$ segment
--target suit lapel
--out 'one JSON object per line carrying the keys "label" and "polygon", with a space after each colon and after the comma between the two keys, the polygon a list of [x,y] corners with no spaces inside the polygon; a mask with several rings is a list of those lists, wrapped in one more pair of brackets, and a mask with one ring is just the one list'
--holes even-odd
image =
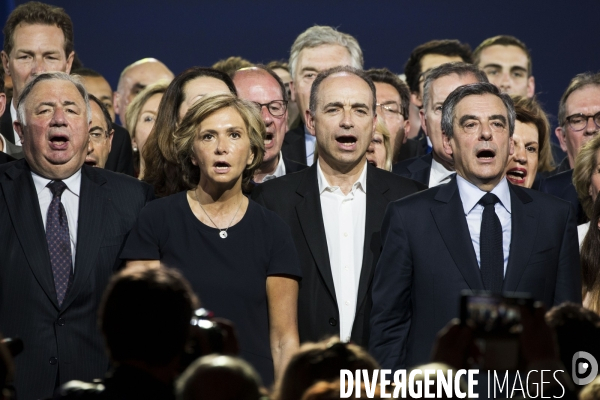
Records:
{"label": "suit lapel", "polygon": [[14,144],[15,140],[14,134],[15,135],[12,123],[12,118],[10,108],[11,110],[11,105],[12,99],[7,99],[6,106],[4,113],[0,119],[0,133],[3,133],[4,137],[11,143]]}
{"label": "suit lapel", "polygon": [[4,179],[0,180],[9,214],[18,239],[33,274],[48,298],[58,310],[56,295],[44,227],[38,198],[28,165],[24,159],[16,162],[11,168],[6,171]]}
{"label": "suit lapel", "polygon": [[538,221],[537,216],[537,211],[531,207],[527,207],[524,205],[532,201],[531,197],[524,191],[520,188],[509,184],[511,195],[511,241],[509,258],[503,286],[503,291],[515,291],[519,283],[528,261],[536,238]]}
{"label": "suit lapel", "polygon": [[304,178],[297,189],[297,193],[303,197],[302,201],[296,205],[296,212],[306,240],[314,260],[327,288],[335,303],[335,289],[332,275],[325,231],[324,226],[318,186],[317,173],[317,165],[316,163],[307,170]]}
{"label": "suit lapel", "polygon": [[473,290],[483,290],[484,286],[481,277],[466,220],[456,181],[456,175],[448,184],[442,185],[434,198],[442,203],[438,206],[432,207],[431,211],[438,229],[454,262],[469,286]]}
{"label": "suit lapel", "polygon": [[104,199],[102,185],[107,182],[103,177],[96,173],[93,168],[84,165],[82,169],[77,238],[77,247],[74,274],[74,281],[66,296],[62,309],[66,309],[73,301],[81,291],[85,284],[97,261],[100,246],[104,228],[105,206],[108,199]]}
{"label": "suit lapel", "polygon": [[363,259],[358,289],[357,300],[357,310],[359,309],[365,298],[373,276],[373,253],[379,254],[380,248],[372,248],[375,246],[381,247],[381,239],[379,235],[382,220],[389,202],[385,195],[389,191],[389,186],[383,181],[377,179],[376,172],[376,168],[367,163],[367,180],[366,203],[365,226],[365,232],[363,254]]}

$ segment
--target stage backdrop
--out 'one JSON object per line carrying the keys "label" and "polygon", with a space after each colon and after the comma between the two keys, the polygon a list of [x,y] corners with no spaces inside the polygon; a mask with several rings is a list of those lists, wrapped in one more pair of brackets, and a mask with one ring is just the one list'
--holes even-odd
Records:
{"label": "stage backdrop", "polygon": [[[455,38],[468,43],[474,48],[484,39],[499,34],[511,34],[525,42],[531,50],[538,97],[550,114],[556,115],[559,99],[570,79],[579,72],[600,70],[600,36],[597,17],[600,10],[599,0],[567,1],[533,1],[513,0],[493,1],[363,1],[337,0],[312,1],[232,0],[218,1],[162,0],[50,0],[49,2],[65,8],[74,22],[76,50],[85,66],[95,69],[105,75],[115,89],[121,69],[130,63],[145,57],[155,57],[166,63],[176,75],[189,66],[211,66],[215,61],[234,55],[246,58],[253,62],[266,62],[276,59],[288,59],[291,45],[298,34],[314,24],[331,25],[356,37],[364,52],[365,68],[385,67],[402,74],[405,61],[415,46],[432,39]],[[0,13],[24,1],[0,0],[5,6]]]}

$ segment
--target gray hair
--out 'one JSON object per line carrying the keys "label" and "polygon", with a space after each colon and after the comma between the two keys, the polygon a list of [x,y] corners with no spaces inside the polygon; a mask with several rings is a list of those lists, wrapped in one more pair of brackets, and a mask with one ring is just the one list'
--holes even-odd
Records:
{"label": "gray hair", "polygon": [[600,86],[600,73],[595,73],[587,72],[576,75],[570,82],[566,90],[562,96],[560,100],[558,114],[558,123],[563,129],[566,125],[566,120],[567,116],[566,103],[570,95],[574,92],[587,86]]}
{"label": "gray hair", "polygon": [[84,100],[86,107],[86,114],[88,123],[91,123],[91,111],[88,93],[78,77],[61,72],[51,72],[38,75],[24,87],[18,100],[17,105],[17,119],[21,124],[22,126],[26,126],[25,109],[26,98],[29,96],[34,86],[40,82],[48,80],[61,80],[71,82],[78,90]]}
{"label": "gray hair", "polygon": [[450,139],[453,137],[453,126],[455,115],[455,109],[458,103],[465,97],[473,95],[478,95],[491,94],[501,99],[506,108],[508,116],[509,134],[511,138],[514,132],[516,114],[511,97],[505,93],[501,93],[495,85],[487,82],[482,82],[461,86],[455,89],[447,98],[444,102],[442,108],[442,112],[441,127],[444,134]]}
{"label": "gray hair", "polygon": [[322,82],[328,77],[334,74],[345,72],[346,73],[355,75],[362,79],[367,83],[371,90],[373,99],[372,106],[373,114],[376,114],[376,89],[372,80],[365,72],[360,69],[357,69],[350,66],[339,66],[320,72],[313,82],[310,95],[309,108],[311,114],[314,115],[316,111],[319,88]]}
{"label": "gray hair", "polygon": [[306,48],[314,48],[323,45],[339,45],[346,48],[351,56],[352,62],[351,66],[357,69],[363,69],[364,60],[362,51],[356,39],[352,36],[348,34],[340,32],[329,26],[321,26],[315,25],[302,33],[297,37],[290,51],[289,65],[290,73],[293,79],[295,74],[298,57],[301,51]]}
{"label": "gray hair", "polygon": [[431,96],[430,90],[433,82],[434,81],[443,77],[455,74],[461,77],[471,75],[479,82],[489,82],[486,74],[476,66],[470,63],[458,62],[453,62],[449,63],[446,63],[432,69],[426,73],[425,78],[423,92],[423,109],[426,114]]}

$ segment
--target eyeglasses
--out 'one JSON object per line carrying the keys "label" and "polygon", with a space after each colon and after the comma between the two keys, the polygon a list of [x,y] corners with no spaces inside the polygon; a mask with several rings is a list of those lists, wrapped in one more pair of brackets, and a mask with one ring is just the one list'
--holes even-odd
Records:
{"label": "eyeglasses", "polygon": [[394,102],[391,102],[382,104],[377,103],[375,107],[379,107],[381,110],[382,114],[390,116],[395,116],[399,114],[404,116],[402,112],[398,103]]}
{"label": "eyeglasses", "polygon": [[95,131],[89,133],[90,140],[94,143],[99,144],[103,144],[106,139],[107,137],[108,139],[108,134],[105,130],[104,132],[100,131]]}
{"label": "eyeglasses", "polygon": [[566,117],[566,120],[574,131],[580,131],[586,129],[589,119],[592,118],[596,126],[596,129],[600,129],[600,112],[593,115],[585,115],[581,113],[576,114]]}
{"label": "eyeglasses", "polygon": [[268,103],[251,102],[256,105],[258,110],[261,111],[263,106],[266,107],[270,114],[274,117],[280,117],[284,115],[287,109],[287,101],[281,100],[275,100]]}

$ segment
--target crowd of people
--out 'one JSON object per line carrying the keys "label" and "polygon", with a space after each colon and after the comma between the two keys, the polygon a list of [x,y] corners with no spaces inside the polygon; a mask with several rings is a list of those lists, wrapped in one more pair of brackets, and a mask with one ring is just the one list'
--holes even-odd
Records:
{"label": "crowd of people", "polygon": [[[6,339],[0,344],[0,382],[3,398],[36,399],[340,399],[340,370],[435,369],[451,375],[451,370],[514,364],[510,372],[527,371],[528,383],[547,396],[600,399],[600,379],[585,379],[569,368],[576,353],[600,356],[600,73],[584,72],[572,78],[560,101],[554,142],[546,113],[536,100],[531,55],[525,43],[507,34],[488,38],[474,49],[454,39],[432,40],[413,49],[400,76],[383,67],[365,70],[362,50],[354,37],[327,26],[310,26],[291,45],[289,60],[258,64],[233,56],[208,67],[192,66],[177,75],[158,59],[146,58],[124,67],[114,92],[103,75],[77,59],[72,21],[62,8],[32,1],[16,7],[4,25],[0,93],[0,331]],[[493,352],[497,312],[481,306],[485,329],[467,316],[469,293],[510,308],[515,331],[501,332],[517,345]],[[535,371],[552,370],[556,379],[549,383]]]}

